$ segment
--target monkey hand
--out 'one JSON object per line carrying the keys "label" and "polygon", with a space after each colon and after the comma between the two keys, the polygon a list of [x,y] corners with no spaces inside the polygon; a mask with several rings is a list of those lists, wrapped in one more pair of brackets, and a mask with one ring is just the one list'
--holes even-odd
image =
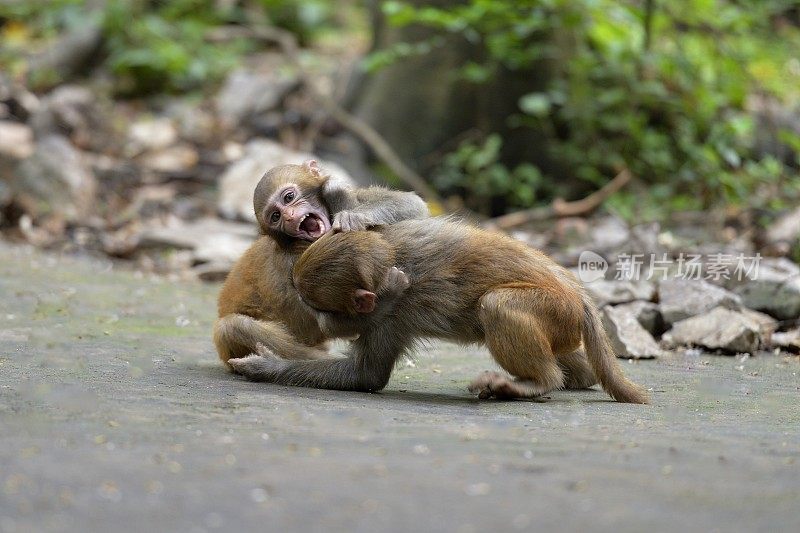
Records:
{"label": "monkey hand", "polygon": [[393,267],[389,269],[379,291],[383,295],[389,295],[393,296],[398,295],[405,291],[410,285],[410,281],[407,275],[403,271],[396,267]]}
{"label": "monkey hand", "polygon": [[366,230],[369,226],[373,225],[372,220],[367,215],[353,211],[342,211],[335,214],[332,226],[331,228],[333,232],[345,232]]}
{"label": "monkey hand", "polygon": [[258,354],[253,354],[243,358],[235,358],[228,361],[233,368],[235,372],[253,381],[273,381],[285,367],[288,362],[274,355],[274,353],[264,346],[258,343],[257,348]]}

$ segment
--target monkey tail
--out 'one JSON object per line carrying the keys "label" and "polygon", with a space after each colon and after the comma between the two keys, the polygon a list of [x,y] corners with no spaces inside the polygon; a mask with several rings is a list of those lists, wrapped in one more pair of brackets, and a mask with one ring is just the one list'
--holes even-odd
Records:
{"label": "monkey tail", "polygon": [[583,329],[582,334],[585,351],[592,368],[603,388],[607,392],[618,402],[645,404],[649,403],[649,397],[645,390],[625,377],[617,361],[610,342],[605,331],[596,306],[589,296],[584,292],[582,296],[584,312],[583,317]]}

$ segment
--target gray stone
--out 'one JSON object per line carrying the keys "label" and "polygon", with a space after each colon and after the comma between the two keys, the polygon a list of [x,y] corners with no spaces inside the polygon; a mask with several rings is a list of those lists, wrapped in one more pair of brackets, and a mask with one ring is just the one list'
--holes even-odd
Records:
{"label": "gray stone", "polygon": [[156,118],[141,119],[132,123],[128,130],[128,144],[126,151],[128,156],[134,156],[148,150],[162,150],[174,144],[178,139],[178,130],[169,118],[161,117]]}
{"label": "gray stone", "polygon": [[16,177],[11,183],[12,193],[16,201],[34,218],[46,215],[57,215],[69,221],[74,221],[85,217],[92,212],[97,186],[95,176],[91,171],[83,154],[74,148],[67,139],[61,136],[51,135],[40,140],[31,156],[21,162],[17,168]]}
{"label": "gray stone", "polygon": [[655,285],[648,281],[631,281],[599,279],[585,284],[590,294],[600,307],[609,304],[616,304],[625,303],[637,300],[643,300],[648,301],[652,300],[655,294]]}
{"label": "gray stone", "polygon": [[146,168],[159,173],[172,174],[186,173],[191,171],[199,163],[199,155],[196,149],[192,145],[183,143],[156,150],[150,151],[137,158],[137,161]]}
{"label": "gray stone", "polygon": [[774,318],[767,314],[756,311],[744,307],[739,310],[744,315],[758,325],[763,335],[768,336],[777,329],[778,323]]}
{"label": "gray stone", "polygon": [[166,225],[147,228],[139,235],[139,247],[145,248],[158,247],[164,247],[188,249],[193,251],[193,264],[211,263],[232,265],[244,252],[256,238],[257,234],[254,226],[250,224],[244,224],[212,218],[204,218],[190,222],[185,222],[178,219],[173,219]]}
{"label": "gray stone", "polygon": [[90,89],[75,85],[65,85],[57,88],[42,99],[39,106],[29,121],[38,139],[53,134],[59,134],[83,140],[88,143],[92,137],[97,135],[95,128],[101,121],[96,105],[96,97]]}
{"label": "gray stone", "polygon": [[663,338],[666,343],[671,346],[683,346],[687,345],[704,347],[713,350],[720,350],[730,353],[754,353],[762,346],[762,327],[757,320],[743,312],[732,310],[722,307],[717,307],[707,314],[691,317],[674,324],[672,329],[665,334]]}
{"label": "gray stone", "polygon": [[217,122],[215,114],[204,106],[194,102],[179,99],[170,106],[168,110],[169,115],[174,121],[180,137],[198,145],[210,145],[214,143],[217,126]]}
{"label": "gray stone", "polygon": [[21,123],[4,120],[0,120],[0,162],[17,159],[23,159],[31,155],[34,151],[33,132],[29,126]]}
{"label": "gray stone", "polygon": [[664,330],[664,321],[658,305],[652,302],[639,300],[615,306],[615,308],[626,313],[633,315],[643,328],[652,335],[657,336],[662,334]]}
{"label": "gray stone", "polygon": [[321,168],[325,171],[330,173],[334,179],[342,180],[347,183],[352,183],[352,179],[341,167],[321,160],[312,154],[293,151],[275,142],[266,140],[252,140],[245,147],[244,154],[236,161],[229,166],[220,179],[219,186],[220,195],[218,202],[218,210],[225,218],[255,221],[255,215],[253,211],[253,192],[259,181],[266,171],[275,166],[286,164],[300,164],[309,159],[317,159]]}
{"label": "gray stone", "polygon": [[660,308],[664,321],[668,326],[690,317],[706,313],[716,307],[723,307],[734,310],[740,309],[742,305],[741,298],[725,289],[702,280],[688,280],[672,278],[660,282],[658,289]]}
{"label": "gray stone", "polygon": [[766,241],[770,244],[776,246],[785,246],[786,251],[794,244],[800,240],[800,207],[798,207],[782,215],[771,224],[766,232]]}
{"label": "gray stone", "polygon": [[785,332],[772,333],[770,345],[784,350],[794,352],[800,352],[800,328],[796,328]]}
{"label": "gray stone", "polygon": [[758,272],[753,272],[752,279],[744,278],[740,280],[736,277],[726,281],[726,286],[741,297],[744,304],[748,308],[764,312],[779,319],[792,319],[800,317],[800,267],[785,258],[762,258],[758,266]]}
{"label": "gray stone", "polygon": [[216,105],[218,113],[223,123],[229,127],[234,127],[260,114],[276,108],[282,100],[298,83],[297,76],[277,67],[266,72],[255,72],[245,68],[235,70],[229,75],[216,99]]}
{"label": "gray stone", "polygon": [[602,309],[604,325],[617,357],[623,358],[644,359],[653,358],[664,354],[662,350],[651,335],[639,322],[634,314],[621,307],[608,306]]}
{"label": "gray stone", "polygon": [[630,240],[631,236],[631,232],[627,223],[618,217],[614,216],[607,216],[594,221],[590,229],[590,241],[593,251],[600,252],[618,249]]}

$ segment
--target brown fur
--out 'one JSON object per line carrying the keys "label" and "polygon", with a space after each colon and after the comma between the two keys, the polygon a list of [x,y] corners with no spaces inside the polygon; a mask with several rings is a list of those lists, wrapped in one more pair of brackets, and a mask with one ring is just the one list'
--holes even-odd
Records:
{"label": "brown fur", "polygon": [[[540,252],[506,236],[439,219],[409,221],[367,232],[328,235],[311,245],[294,266],[293,279],[306,304],[317,310],[323,329],[361,333],[352,360],[353,376],[345,375],[347,368],[343,362],[288,363],[275,368],[270,357],[252,358],[241,365],[241,372],[250,377],[283,383],[334,388],[382,388],[397,357],[419,337],[437,337],[463,342],[484,342],[495,359],[514,379],[493,372],[480,375],[470,387],[482,397],[532,397],[567,386],[591,386],[598,377],[605,390],[620,402],[647,403],[647,393],[623,376],[598,317],[596,308],[574,276]],[[392,262],[409,276],[410,286],[399,295],[380,302],[375,312],[354,317],[347,303],[358,289],[371,290],[364,280],[384,279]],[[341,323],[351,323],[351,329],[343,328]]]}
{"label": "brown fur", "polygon": [[328,357],[325,344],[326,336],[320,329],[312,313],[303,305],[290,279],[292,265],[309,243],[274,230],[265,219],[265,208],[279,189],[288,184],[293,184],[299,188],[303,201],[326,217],[333,218],[333,227],[337,228],[337,217],[348,216],[351,226],[354,219],[371,225],[389,223],[406,218],[427,216],[426,205],[414,194],[377,188],[354,189],[341,185],[320,171],[312,161],[303,165],[285,165],[273,168],[263,176],[254,193],[254,208],[262,235],[239,260],[226,279],[218,298],[219,317],[214,326],[213,337],[220,359],[227,364],[230,359],[243,357],[256,352],[260,344],[286,359],[318,359]]}

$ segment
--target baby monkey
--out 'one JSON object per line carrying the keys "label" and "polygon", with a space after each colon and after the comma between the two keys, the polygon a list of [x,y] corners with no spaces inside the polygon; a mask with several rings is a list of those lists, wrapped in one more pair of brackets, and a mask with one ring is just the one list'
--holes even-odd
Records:
{"label": "baby monkey", "polygon": [[326,235],[311,245],[293,266],[293,283],[306,305],[315,310],[321,329],[331,337],[358,335],[347,358],[307,361],[283,360],[262,349],[260,355],[230,361],[237,371],[251,379],[282,384],[344,390],[380,390],[386,385],[397,359],[421,338],[434,337],[465,343],[484,343],[497,363],[514,377],[495,372],[483,372],[468,387],[482,398],[531,398],[562,388],[586,388],[598,382],[617,402],[648,403],[646,391],[626,378],[616,360],[594,303],[574,276],[538,250],[505,236],[441,218],[396,223],[376,230]]}

